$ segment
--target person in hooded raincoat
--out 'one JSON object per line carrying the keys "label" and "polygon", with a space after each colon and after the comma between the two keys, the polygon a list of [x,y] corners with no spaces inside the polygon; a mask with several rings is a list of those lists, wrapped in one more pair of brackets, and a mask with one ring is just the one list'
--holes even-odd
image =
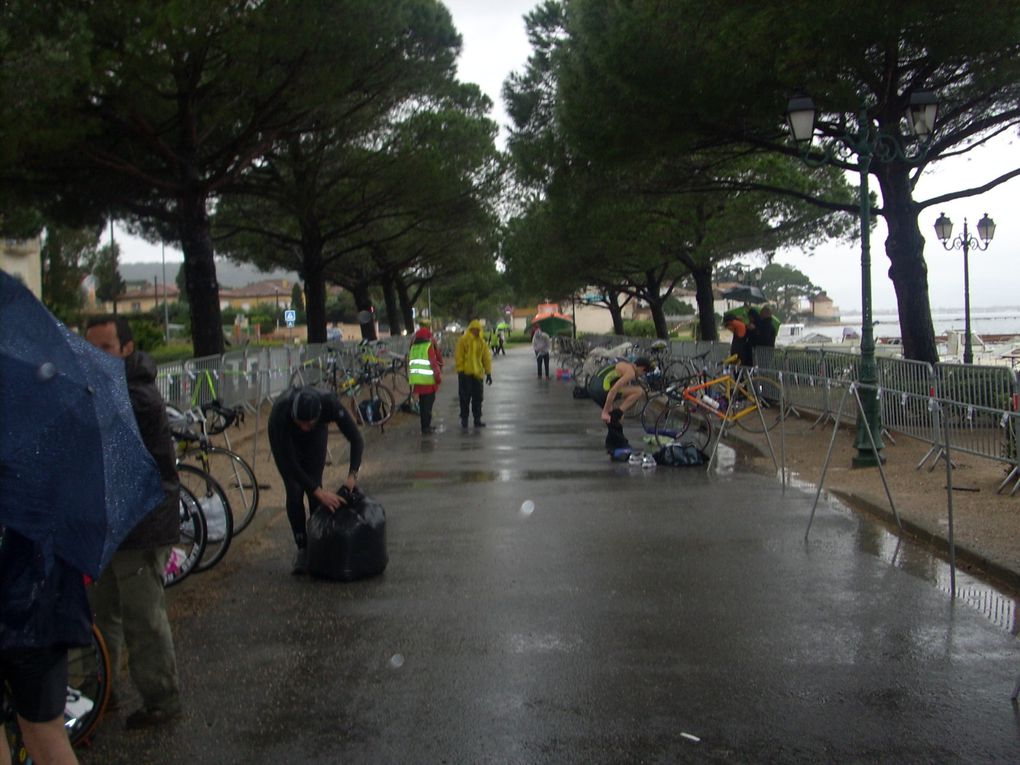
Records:
{"label": "person in hooded raincoat", "polygon": [[458,387],[461,427],[466,429],[468,425],[468,417],[469,407],[476,428],[486,427],[482,419],[483,382],[492,385],[492,353],[481,335],[482,325],[478,319],[470,321],[467,330],[458,341],[455,351],[455,365],[458,375]]}
{"label": "person in hooded raincoat", "polygon": [[410,383],[414,394],[418,396],[421,428],[422,434],[429,434],[435,431],[431,425],[433,408],[437,391],[441,383],[442,359],[428,327],[422,327],[415,333],[410,350],[408,366]]}

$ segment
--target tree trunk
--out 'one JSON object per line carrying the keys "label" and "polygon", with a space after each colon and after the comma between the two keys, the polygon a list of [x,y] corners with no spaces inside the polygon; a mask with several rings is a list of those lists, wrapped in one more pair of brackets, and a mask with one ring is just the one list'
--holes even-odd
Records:
{"label": "tree trunk", "polygon": [[926,264],[923,254],[924,242],[917,221],[918,211],[912,196],[907,167],[898,163],[879,165],[877,174],[883,198],[884,214],[889,233],[885,245],[890,264],[888,273],[896,292],[904,358],[932,363],[938,363],[938,354],[931,315]]}
{"label": "tree trunk", "polygon": [[718,341],[718,331],[715,320],[714,303],[714,295],[712,285],[712,270],[710,266],[695,269],[691,272],[695,282],[699,321],[699,340]]}
{"label": "tree trunk", "polygon": [[188,294],[192,329],[193,350],[195,357],[219,355],[224,352],[224,341],[213,249],[204,193],[179,198],[178,231],[185,261],[186,290]]}
{"label": "tree trunk", "polygon": [[378,340],[375,318],[375,309],[367,285],[360,284],[351,289],[355,300],[355,304],[358,311],[358,320],[363,340]]}
{"label": "tree trunk", "polygon": [[406,328],[410,332],[415,328],[415,318],[413,314],[413,300],[409,297],[407,284],[401,276],[397,275],[394,279],[394,287],[395,287],[402,317]]}
{"label": "tree trunk", "polygon": [[381,276],[381,283],[386,310],[387,319],[389,326],[390,337],[395,337],[403,334],[404,325],[398,305],[397,296],[392,277],[388,275]]}
{"label": "tree trunk", "polygon": [[306,315],[307,343],[323,343],[327,342],[326,291],[326,285],[324,269],[319,252],[304,252],[302,274],[304,281],[305,311]]}
{"label": "tree trunk", "polygon": [[607,291],[607,304],[612,320],[614,334],[622,336],[624,333],[624,329],[622,311],[622,307],[619,303],[619,293],[614,291],[611,292]]}
{"label": "tree trunk", "polygon": [[653,323],[655,327],[656,337],[662,339],[668,339],[669,335],[668,326],[665,318],[664,309],[664,301],[660,299],[649,301],[649,305]]}

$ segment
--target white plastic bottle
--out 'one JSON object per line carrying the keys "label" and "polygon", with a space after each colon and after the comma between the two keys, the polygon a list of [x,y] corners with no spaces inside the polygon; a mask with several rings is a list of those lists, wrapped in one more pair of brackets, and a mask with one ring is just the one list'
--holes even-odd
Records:
{"label": "white plastic bottle", "polygon": [[720,406],[719,402],[710,396],[706,394],[702,394],[701,399],[702,402],[713,409],[719,410]]}

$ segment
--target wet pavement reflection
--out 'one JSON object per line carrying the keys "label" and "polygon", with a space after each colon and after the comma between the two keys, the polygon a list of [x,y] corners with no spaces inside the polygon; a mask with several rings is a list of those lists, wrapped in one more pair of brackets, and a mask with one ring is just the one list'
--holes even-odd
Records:
{"label": "wet pavement reflection", "polygon": [[[442,432],[422,438],[410,417],[373,445],[363,487],[387,507],[390,564],[384,576],[347,585],[290,577],[290,543],[280,507],[268,512],[239,557],[202,577],[203,610],[175,625],[188,709],[180,727],[145,738],[121,732],[102,734],[83,762],[389,763],[702,762],[1015,762],[1020,751],[1020,717],[1008,698],[1020,668],[1015,603],[964,573],[956,601],[947,596],[948,571],[940,559],[831,499],[820,506],[809,541],[803,539],[814,492],[783,488],[775,477],[752,472],[748,456],[724,443],[712,471],[610,463],[596,406],[571,396],[572,383],[537,381],[529,347],[495,360],[494,385],[485,389],[484,429],[459,428],[455,376],[449,368],[434,411]],[[641,449],[641,434],[631,419],[624,424],[629,440]]]}

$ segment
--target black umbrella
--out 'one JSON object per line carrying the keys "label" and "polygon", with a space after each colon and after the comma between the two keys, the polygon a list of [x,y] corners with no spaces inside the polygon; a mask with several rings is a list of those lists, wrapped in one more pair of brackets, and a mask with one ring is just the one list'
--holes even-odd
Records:
{"label": "black umbrella", "polygon": [[769,302],[768,298],[761,289],[755,286],[747,285],[738,285],[722,292],[721,295],[723,299],[759,304]]}
{"label": "black umbrella", "polygon": [[128,532],[165,498],[158,471],[141,439],[129,399],[123,361],[92,347],[53,317],[25,287],[0,270],[0,524],[13,529],[81,571],[97,577]]}

